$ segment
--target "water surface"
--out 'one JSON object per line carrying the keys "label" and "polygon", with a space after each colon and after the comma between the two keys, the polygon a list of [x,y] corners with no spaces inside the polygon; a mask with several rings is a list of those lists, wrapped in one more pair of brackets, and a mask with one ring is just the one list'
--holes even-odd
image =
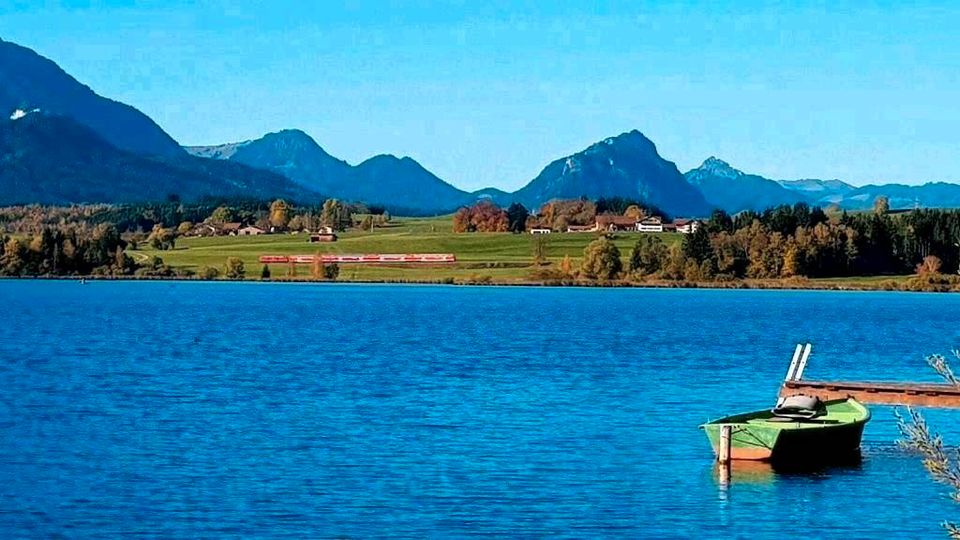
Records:
{"label": "water surface", "polygon": [[[807,378],[935,380],[922,357],[960,346],[960,295],[838,292],[309,285],[305,284],[0,281],[5,319],[0,329],[0,529],[6,537],[98,537],[123,534],[180,537],[460,537],[473,535],[594,537],[905,538],[941,536],[940,522],[960,514],[941,488],[927,480],[917,460],[895,448],[896,428],[889,408],[875,408],[860,466],[794,475],[742,466],[727,489],[718,487],[710,450],[697,424],[731,412],[771,405],[797,341],[815,343]],[[960,443],[959,413],[939,412],[928,417],[949,439]]]}

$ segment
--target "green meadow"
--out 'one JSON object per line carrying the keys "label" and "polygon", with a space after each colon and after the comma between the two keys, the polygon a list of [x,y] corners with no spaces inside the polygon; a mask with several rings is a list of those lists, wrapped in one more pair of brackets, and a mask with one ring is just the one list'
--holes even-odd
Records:
{"label": "green meadow", "polygon": [[[360,254],[365,253],[453,253],[458,263],[447,265],[381,265],[341,264],[338,281],[455,282],[488,282],[506,284],[519,284],[533,281],[535,242],[542,241],[546,258],[554,268],[568,255],[575,269],[580,263],[585,247],[597,237],[597,233],[556,233],[542,236],[506,233],[453,233],[451,215],[430,218],[394,218],[388,226],[370,232],[353,230],[340,234],[337,243],[309,243],[306,234],[281,234],[254,236],[230,236],[199,238],[177,238],[176,249],[160,251],[144,246],[127,252],[138,261],[153,256],[161,257],[166,264],[195,271],[206,265],[222,269],[228,257],[238,257],[243,260],[248,279],[259,279],[263,264],[258,261],[261,255],[310,255],[320,253]],[[910,276],[871,276],[796,280],[748,280],[744,282],[704,284],[715,287],[734,287],[746,285],[756,287],[882,289],[884,282],[904,283]],[[620,233],[613,236],[625,263],[641,233]],[[273,278],[290,277],[291,265],[271,264],[270,269]],[[296,278],[309,278],[311,273],[310,265],[296,265],[292,267]],[[658,235],[667,244],[680,243],[682,234],[663,233]]]}
{"label": "green meadow", "polygon": [[[310,255],[318,253],[453,253],[457,258],[457,264],[440,266],[390,265],[341,265],[340,279],[365,281],[390,280],[428,281],[489,279],[505,282],[521,282],[529,279],[534,257],[534,243],[540,239],[547,259],[556,264],[568,255],[576,267],[582,257],[584,248],[598,236],[594,233],[551,234],[538,237],[528,234],[496,233],[453,233],[451,216],[431,218],[394,218],[388,226],[371,231],[351,231],[339,234],[337,243],[309,243],[306,234],[283,234],[252,236],[231,236],[200,238],[177,238],[176,249],[159,251],[143,246],[138,250],[129,252],[136,260],[154,255],[162,258],[168,265],[196,270],[204,266],[222,267],[229,256],[243,259],[249,279],[259,277],[262,266],[258,259],[263,255]],[[622,233],[613,237],[625,260],[641,233]],[[286,264],[270,266],[273,277],[286,276],[289,270]],[[659,235],[667,243],[679,243],[681,235],[673,233]],[[309,276],[309,265],[297,265],[298,276]]]}

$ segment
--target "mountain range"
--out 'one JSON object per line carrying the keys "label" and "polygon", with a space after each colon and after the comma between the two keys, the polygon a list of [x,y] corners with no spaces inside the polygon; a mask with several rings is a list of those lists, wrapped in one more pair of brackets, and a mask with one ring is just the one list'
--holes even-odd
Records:
{"label": "mountain range", "polygon": [[214,146],[186,147],[187,152],[199,157],[231,161],[281,174],[306,189],[348,200],[379,204],[392,208],[420,212],[446,212],[470,201],[474,196],[441,180],[409,157],[400,158],[390,155],[377,155],[355,166],[330,155],[307,134],[299,130],[284,130],[255,140]]}
{"label": "mountain range", "polygon": [[512,194],[492,187],[470,193],[445,182],[411,158],[379,154],[354,166],[329,154],[306,133],[291,128],[245,142],[183,148],[152,119],[130,106],[99,95],[49,60],[27,48],[0,39],[0,113],[10,116],[0,118],[0,204],[35,203],[127,202],[157,200],[176,194],[184,200],[206,197],[284,197],[300,203],[314,203],[327,197],[383,205],[395,213],[423,214],[448,212],[481,199],[504,205],[519,201],[531,209],[556,198],[621,197],[650,203],[675,216],[705,216],[713,207],[735,212],[798,202],[851,209],[870,208],[877,197],[888,196],[892,209],[919,206],[960,207],[960,185],[943,183],[909,186],[896,184],[855,187],[838,180],[774,180],[743,172],[713,156],[698,167],[681,175],[675,164],[661,157],[652,141],[636,130],[600,141],[579,152],[549,162],[537,177]]}
{"label": "mountain range", "polygon": [[51,204],[66,204],[80,202],[113,202],[117,203],[166,200],[173,193],[188,201],[206,197],[251,197],[262,198],[285,197],[295,200],[318,202],[320,197],[279,175],[238,164],[197,158],[184,153],[174,156],[144,155],[117,148],[87,126],[66,117],[36,111],[14,120],[0,121],[0,205],[32,203]]}

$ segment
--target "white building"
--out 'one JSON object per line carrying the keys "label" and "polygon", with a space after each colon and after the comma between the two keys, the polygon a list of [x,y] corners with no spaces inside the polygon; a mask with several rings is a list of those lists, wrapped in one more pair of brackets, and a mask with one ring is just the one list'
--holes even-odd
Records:
{"label": "white building", "polygon": [[551,229],[547,228],[531,228],[530,230],[530,234],[549,234],[552,232]]}
{"label": "white building", "polygon": [[241,228],[237,231],[237,235],[242,236],[253,236],[258,235],[265,234],[266,231],[257,227],[248,225],[248,226]]}
{"label": "white building", "polygon": [[661,233],[664,229],[662,219],[657,216],[652,216],[637,222],[636,227],[637,231],[648,233]]}
{"label": "white building", "polygon": [[674,220],[674,224],[678,233],[687,234],[691,234],[697,231],[700,225],[700,222],[696,220],[678,219]]}

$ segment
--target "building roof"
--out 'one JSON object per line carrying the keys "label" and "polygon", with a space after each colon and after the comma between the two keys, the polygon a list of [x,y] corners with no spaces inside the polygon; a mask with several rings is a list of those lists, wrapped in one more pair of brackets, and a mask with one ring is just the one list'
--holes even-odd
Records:
{"label": "building roof", "polygon": [[617,225],[618,226],[635,226],[638,220],[632,217],[616,215],[605,215],[596,215],[596,223],[601,226]]}
{"label": "building roof", "polygon": [[233,222],[229,223],[223,223],[220,227],[224,230],[238,230],[242,227],[242,223],[238,222]]}
{"label": "building roof", "polygon": [[662,224],[662,219],[658,216],[650,216],[640,221],[641,224],[645,224],[649,225],[654,224],[658,224],[656,225]]}

